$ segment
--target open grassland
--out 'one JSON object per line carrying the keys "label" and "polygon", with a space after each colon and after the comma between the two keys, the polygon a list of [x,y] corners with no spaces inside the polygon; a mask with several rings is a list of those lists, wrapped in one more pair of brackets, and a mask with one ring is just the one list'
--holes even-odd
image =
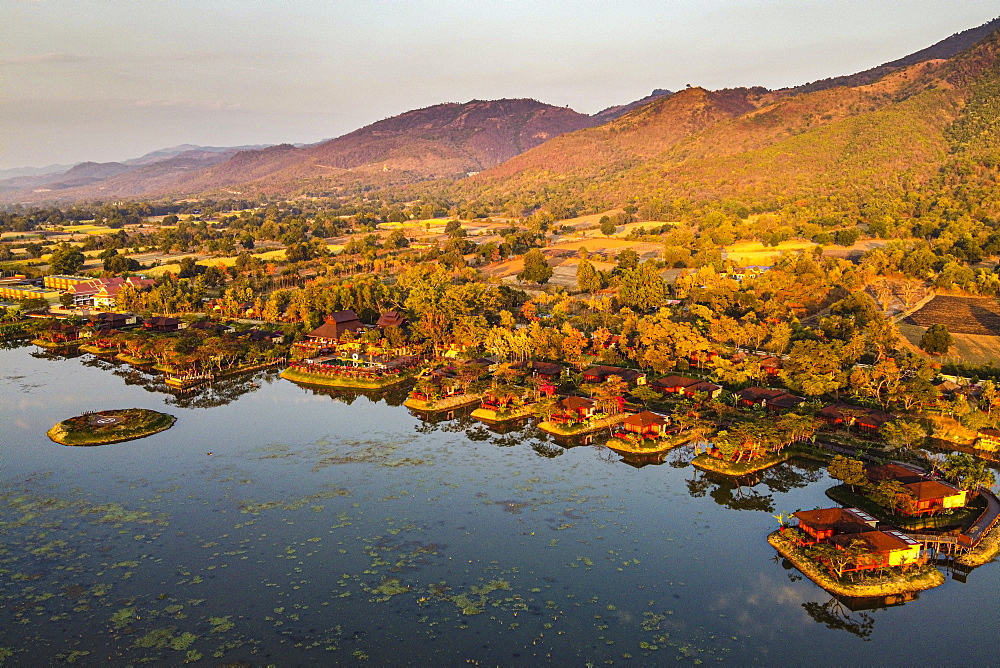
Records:
{"label": "open grassland", "polygon": [[[227,267],[234,265],[239,257],[236,256],[226,256],[228,257],[206,258],[198,260],[196,264],[207,267],[221,265]],[[159,276],[168,273],[177,273],[180,269],[179,263],[170,263],[142,271],[143,274],[153,277]],[[283,260],[285,256],[285,249],[279,249],[258,254],[254,254],[254,257],[266,262],[272,260]],[[342,247],[337,247],[330,245],[331,252]]]}
{"label": "open grassland", "polygon": [[[1000,364],[1000,336],[994,336],[953,333],[954,345],[946,355],[932,357],[935,361],[943,363],[961,363],[978,366],[985,365],[991,362],[995,365]],[[909,343],[916,347],[927,328],[903,322],[898,325],[899,330]]]}
{"label": "open grassland", "polygon": [[107,226],[90,224],[80,224],[78,225],[66,226],[62,229],[65,233],[74,234],[83,234],[96,235],[111,234],[116,232],[116,230]]}
{"label": "open grassland", "polygon": [[804,241],[785,241],[776,246],[766,246],[759,242],[741,242],[725,247],[723,257],[732,260],[741,266],[770,265],[783,252],[787,251],[791,252],[810,251],[817,245],[812,242]]}

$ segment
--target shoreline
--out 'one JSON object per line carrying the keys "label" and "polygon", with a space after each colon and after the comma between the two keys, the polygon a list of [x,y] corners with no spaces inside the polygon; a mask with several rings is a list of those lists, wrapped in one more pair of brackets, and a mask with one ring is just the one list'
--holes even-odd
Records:
{"label": "shoreline", "polygon": [[826,463],[833,457],[832,453],[828,454],[817,449],[801,445],[792,445],[778,453],[746,462],[733,463],[712,456],[705,453],[700,454],[692,460],[692,465],[702,470],[729,476],[740,476],[762,471],[797,457],[803,457]]}
{"label": "shoreline", "polygon": [[663,439],[655,443],[652,447],[646,448],[635,447],[634,445],[626,441],[613,437],[605,444],[610,449],[618,453],[639,455],[664,453],[688,443],[691,439],[686,435],[682,435],[672,438]]}
{"label": "shoreline", "polygon": [[583,427],[572,431],[563,429],[561,426],[549,421],[543,421],[538,426],[541,430],[552,435],[559,436],[573,436],[590,434],[615,425],[623,421],[630,414],[626,413],[621,413],[607,417],[591,422],[585,423]]}
{"label": "shoreline", "polygon": [[465,407],[482,400],[483,394],[462,394],[440,400],[430,404],[426,402],[412,398],[408,398],[403,404],[407,408],[420,412],[427,413],[433,413]]}
{"label": "shoreline", "polygon": [[401,374],[376,381],[365,380],[332,375],[308,373],[289,366],[278,375],[283,378],[292,382],[309,385],[345,389],[378,390],[393,386],[411,378],[409,374]]}
{"label": "shoreline", "polygon": [[531,417],[534,413],[534,404],[530,404],[519,408],[509,413],[503,417],[498,417],[497,412],[491,409],[482,408],[478,408],[471,413],[471,417],[488,422],[498,423]]}
{"label": "shoreline", "polygon": [[927,565],[912,573],[883,578],[865,583],[843,583],[838,581],[815,562],[804,555],[801,550],[782,536],[780,530],[768,534],[768,543],[780,554],[789,561],[804,575],[821,588],[835,595],[855,597],[886,596],[916,592],[934,588],[946,582],[945,576],[935,567]]}

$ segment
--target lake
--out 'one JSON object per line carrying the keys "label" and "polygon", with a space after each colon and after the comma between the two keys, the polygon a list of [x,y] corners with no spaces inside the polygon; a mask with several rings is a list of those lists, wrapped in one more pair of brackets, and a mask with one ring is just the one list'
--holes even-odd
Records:
{"label": "lake", "polygon": [[[377,397],[313,392],[264,371],[175,398],[153,376],[86,355],[66,360],[23,347],[0,351],[0,647],[6,665],[184,663],[431,665],[556,663],[569,665],[690,663],[847,664],[995,663],[990,638],[1000,625],[994,613],[1000,572],[994,562],[898,606],[881,601],[838,601],[777,559],[765,536],[777,526],[774,514],[831,505],[823,492],[833,484],[819,465],[801,460],[782,465],[740,486],[695,471],[685,450],[669,453],[661,465],[633,466],[600,445],[561,446],[528,427],[499,434],[464,416],[436,423],[421,420],[399,404],[406,393]],[[141,440],[92,448],[60,447],[44,435],[54,423],[86,411],[129,407],[151,408],[177,416],[174,428]]]}

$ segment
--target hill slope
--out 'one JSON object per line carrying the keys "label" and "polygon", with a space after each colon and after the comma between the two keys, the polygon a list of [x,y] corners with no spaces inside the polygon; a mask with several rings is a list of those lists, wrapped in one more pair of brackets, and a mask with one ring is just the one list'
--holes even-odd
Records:
{"label": "hill slope", "polygon": [[[512,197],[529,199],[545,185],[548,198],[619,205],[631,199],[663,198],[769,200],[818,194],[872,192],[877,189],[898,189],[933,177],[958,149],[975,154],[1000,148],[1000,79],[997,58],[1000,36],[994,31],[970,48],[949,59],[900,59],[911,64],[891,67],[879,77],[859,76],[862,85],[776,91],[741,89],[714,91],[692,88],[655,101],[604,125],[564,135],[467,181],[463,187],[467,197],[494,200]],[[920,52],[930,56],[955,47],[955,37],[948,46]]]}

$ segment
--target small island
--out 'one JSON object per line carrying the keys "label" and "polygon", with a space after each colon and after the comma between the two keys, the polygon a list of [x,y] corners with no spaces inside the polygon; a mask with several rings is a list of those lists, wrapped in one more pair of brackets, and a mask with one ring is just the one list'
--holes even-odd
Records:
{"label": "small island", "polygon": [[67,419],[53,426],[47,433],[48,437],[57,443],[69,446],[94,446],[122,442],[142,438],[168,429],[177,421],[174,416],[146,409],[132,408],[128,409],[111,410],[89,413]]}

